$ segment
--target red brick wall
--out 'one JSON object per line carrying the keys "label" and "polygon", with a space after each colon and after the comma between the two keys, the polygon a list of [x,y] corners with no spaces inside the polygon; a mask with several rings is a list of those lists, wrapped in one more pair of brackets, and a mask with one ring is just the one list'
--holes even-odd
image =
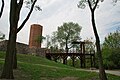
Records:
{"label": "red brick wall", "polygon": [[29,48],[37,48],[35,47],[41,48],[41,44],[42,43],[38,42],[38,37],[42,36],[42,28],[44,28],[40,25],[38,24],[34,24],[32,25],[31,26],[30,32],[29,43]]}

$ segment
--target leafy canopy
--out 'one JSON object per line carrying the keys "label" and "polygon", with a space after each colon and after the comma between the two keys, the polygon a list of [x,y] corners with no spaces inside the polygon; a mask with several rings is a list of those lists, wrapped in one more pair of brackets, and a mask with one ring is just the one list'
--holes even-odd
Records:
{"label": "leafy canopy", "polygon": [[71,45],[72,41],[76,41],[81,39],[80,36],[80,32],[82,28],[81,29],[81,25],[80,27],[79,24],[71,22],[67,22],[69,23],[63,23],[63,25],[59,26],[56,32],[53,32],[53,34],[52,41],[57,43],[57,45],[58,43],[60,47],[61,47],[69,46],[69,48],[72,44]]}
{"label": "leafy canopy", "polygon": [[102,47],[104,62],[105,68],[109,69],[120,68],[120,28],[118,28],[114,33],[110,33],[106,38],[105,36],[105,40],[103,44],[103,49]]}
{"label": "leafy canopy", "polygon": [[105,42],[104,40],[103,47],[105,47],[111,49],[120,48],[120,28],[117,28],[119,29],[115,31],[117,32],[111,33],[106,37],[105,38]]}

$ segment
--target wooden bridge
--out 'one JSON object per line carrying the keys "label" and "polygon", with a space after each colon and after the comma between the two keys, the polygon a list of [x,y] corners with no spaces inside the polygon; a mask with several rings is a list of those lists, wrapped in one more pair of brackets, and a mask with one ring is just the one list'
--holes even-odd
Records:
{"label": "wooden bridge", "polygon": [[69,57],[72,61],[72,66],[75,66],[75,60],[78,59],[80,60],[80,66],[81,68],[85,68],[86,66],[86,60],[89,59],[90,61],[91,67],[95,67],[95,51],[92,51],[91,53],[91,51],[87,53],[86,54],[85,48],[85,44],[84,46],[85,42],[73,42],[73,44],[80,44],[80,51],[78,52],[65,53],[59,52],[49,52],[51,51],[46,52],[46,58],[50,60],[54,60],[56,62],[61,59],[62,59],[62,63],[65,64],[67,64],[67,61]]}
{"label": "wooden bridge", "polygon": [[79,59],[80,61],[80,66],[81,68],[85,68],[86,66],[86,59],[89,59],[90,61],[91,67],[94,67],[95,65],[95,54],[93,53],[89,54],[75,53],[46,53],[46,58],[50,60],[55,60],[53,61],[57,62],[57,60],[62,59],[63,63],[63,64],[67,64],[67,59],[70,58],[71,58],[72,62],[72,66],[75,66],[75,59]]}

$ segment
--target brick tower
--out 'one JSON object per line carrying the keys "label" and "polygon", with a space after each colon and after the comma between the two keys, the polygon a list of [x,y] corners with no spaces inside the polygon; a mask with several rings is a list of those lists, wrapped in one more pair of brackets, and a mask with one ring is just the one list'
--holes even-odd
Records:
{"label": "brick tower", "polygon": [[41,48],[41,43],[39,41],[40,37],[42,37],[42,28],[44,28],[40,25],[38,24],[34,24],[32,25],[31,26],[30,31],[29,44],[29,48],[37,48],[35,47],[40,48]]}

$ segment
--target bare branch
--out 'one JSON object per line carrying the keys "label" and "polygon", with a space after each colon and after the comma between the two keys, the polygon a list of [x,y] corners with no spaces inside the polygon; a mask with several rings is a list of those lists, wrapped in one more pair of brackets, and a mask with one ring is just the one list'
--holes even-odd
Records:
{"label": "bare branch", "polygon": [[2,5],[0,13],[0,19],[1,17],[3,12],[4,6],[4,0],[2,0]]}
{"label": "bare branch", "polygon": [[99,0],[97,0],[95,3],[95,7],[94,5],[93,10],[95,10],[98,4]]}
{"label": "bare branch", "polygon": [[23,0],[20,0],[18,4],[18,11],[20,12],[21,9],[23,4]]}
{"label": "bare branch", "polygon": [[88,0],[88,4],[91,11],[93,10],[90,0]]}
{"label": "bare branch", "polygon": [[33,10],[35,4],[37,0],[34,0],[34,1],[29,12],[27,16],[23,22],[17,30],[17,33],[21,30],[29,18]]}
{"label": "bare branch", "polygon": [[39,5],[36,5],[35,8],[36,12],[38,9],[38,11],[42,11],[42,10]]}

